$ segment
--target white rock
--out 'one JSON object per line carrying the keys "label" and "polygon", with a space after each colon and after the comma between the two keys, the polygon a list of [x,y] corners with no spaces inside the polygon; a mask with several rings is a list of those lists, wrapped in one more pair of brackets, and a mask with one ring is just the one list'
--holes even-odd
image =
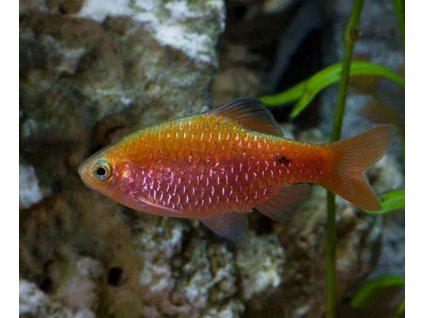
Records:
{"label": "white rock", "polygon": [[20,207],[25,209],[30,207],[43,199],[46,193],[43,193],[39,185],[39,182],[36,176],[34,167],[24,164],[19,163],[19,199]]}
{"label": "white rock", "polygon": [[[127,0],[86,0],[82,8],[76,17],[87,18],[102,22],[109,16],[124,16],[129,17],[145,25],[159,43],[165,46],[169,46],[182,51],[193,60],[204,63],[216,63],[215,52],[215,39],[206,34],[198,33],[195,26],[201,24],[203,20],[211,15],[216,14],[219,18],[221,31],[223,31],[225,16],[222,14],[224,5],[222,0],[216,0],[206,1],[200,5],[193,5],[189,6],[187,1],[177,1],[169,2],[145,0],[138,0],[134,2]],[[198,7],[197,11],[191,7]]]}

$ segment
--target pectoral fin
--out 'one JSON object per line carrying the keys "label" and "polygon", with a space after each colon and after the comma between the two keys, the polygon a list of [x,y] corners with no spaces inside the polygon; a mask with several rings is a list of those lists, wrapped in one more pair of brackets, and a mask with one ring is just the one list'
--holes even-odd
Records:
{"label": "pectoral fin", "polygon": [[309,193],[309,185],[305,183],[300,184],[290,185],[285,187],[275,196],[268,201],[261,205],[256,207],[259,211],[259,212],[268,217],[277,221],[281,221],[286,219],[290,217],[301,205],[307,197]]}
{"label": "pectoral fin", "polygon": [[240,213],[229,213],[231,214],[226,214],[209,217],[201,219],[201,222],[211,230],[217,234],[230,240],[235,241],[239,239],[244,232],[248,227],[248,218],[244,215]]}
{"label": "pectoral fin", "polygon": [[137,207],[142,210],[148,210],[144,212],[151,212],[151,211],[158,215],[173,216],[177,216],[182,214],[182,211],[181,211],[164,206],[154,202],[144,197],[138,197],[136,203],[137,201]]}

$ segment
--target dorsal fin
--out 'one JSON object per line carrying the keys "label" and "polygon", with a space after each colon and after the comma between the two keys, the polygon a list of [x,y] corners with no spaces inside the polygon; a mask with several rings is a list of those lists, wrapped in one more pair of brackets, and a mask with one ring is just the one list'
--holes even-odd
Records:
{"label": "dorsal fin", "polygon": [[231,101],[221,105],[209,112],[218,116],[225,117],[237,122],[247,129],[263,133],[282,137],[282,132],[270,111],[258,100],[254,98],[244,98]]}

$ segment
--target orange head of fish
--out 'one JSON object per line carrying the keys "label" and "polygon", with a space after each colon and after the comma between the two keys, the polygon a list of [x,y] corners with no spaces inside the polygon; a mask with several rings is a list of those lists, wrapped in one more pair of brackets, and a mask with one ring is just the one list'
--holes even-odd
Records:
{"label": "orange head of fish", "polygon": [[116,157],[112,148],[106,146],[106,148],[96,153],[87,159],[79,166],[78,171],[83,182],[89,187],[97,191],[106,196],[118,201],[120,194],[118,190],[120,177],[122,174],[122,163],[118,156]]}

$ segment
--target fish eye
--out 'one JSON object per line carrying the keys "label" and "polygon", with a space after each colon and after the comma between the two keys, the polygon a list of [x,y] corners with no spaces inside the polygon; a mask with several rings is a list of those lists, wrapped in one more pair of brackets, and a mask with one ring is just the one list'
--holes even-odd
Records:
{"label": "fish eye", "polygon": [[93,173],[95,177],[99,180],[104,181],[110,178],[111,174],[111,169],[110,165],[107,161],[103,160],[99,160],[93,167]]}

